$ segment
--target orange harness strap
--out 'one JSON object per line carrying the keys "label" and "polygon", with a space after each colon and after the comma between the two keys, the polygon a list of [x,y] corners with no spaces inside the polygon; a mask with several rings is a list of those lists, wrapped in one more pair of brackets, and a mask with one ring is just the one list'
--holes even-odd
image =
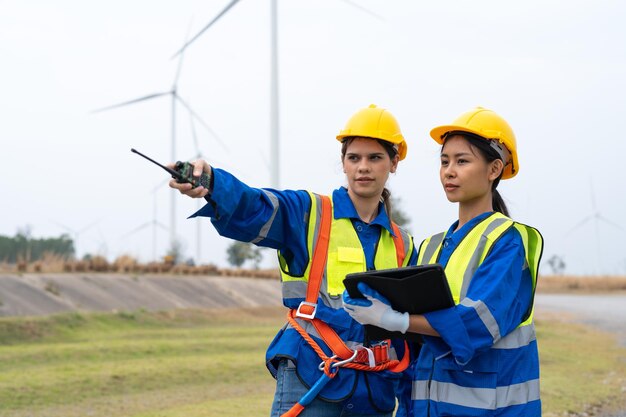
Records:
{"label": "orange harness strap", "polygon": [[[344,360],[352,357],[354,353],[327,323],[315,318],[318,297],[322,282],[327,260],[332,218],[332,207],[330,197],[321,195],[321,207],[320,226],[318,230],[318,236],[313,253],[305,301],[301,303],[297,311],[290,311],[288,317],[290,324],[315,348],[307,334],[294,318],[298,317],[310,321],[320,336],[338,358]],[[398,226],[392,222],[392,229],[395,235],[393,238],[396,249],[398,267],[402,266],[405,256],[404,243]],[[408,345],[405,343],[405,355],[401,361],[389,361],[389,366],[385,367],[398,373],[408,367]],[[321,349],[317,353],[323,360],[326,356]],[[385,361],[385,355],[379,353],[378,356]],[[374,371],[375,367],[366,369]]]}
{"label": "orange harness strap", "polygon": [[325,266],[327,262],[328,247],[330,238],[331,220],[331,214],[332,210],[330,198],[327,196],[321,196],[322,204],[320,208],[321,212],[321,217],[318,238],[314,249],[313,254],[307,287],[305,302],[300,305],[297,312],[300,317],[313,319],[315,315],[319,291],[320,290]]}
{"label": "orange harness strap", "polygon": [[396,223],[392,222],[391,224],[394,235],[393,238],[394,244],[396,248],[397,263],[398,267],[402,267],[405,257],[405,251],[404,242],[402,238],[400,230]]}
{"label": "orange harness strap", "polygon": [[[383,346],[376,346],[371,349],[374,356],[376,366],[370,366],[367,349],[356,352],[349,348],[331,327],[326,323],[315,317],[317,306],[318,295],[320,290],[326,265],[332,218],[332,209],[330,197],[321,195],[322,204],[320,208],[321,212],[321,218],[317,241],[313,253],[305,301],[301,303],[297,310],[292,309],[288,311],[287,319],[290,324],[309,344],[315,351],[324,363],[322,380],[334,378],[339,368],[334,368],[333,364],[357,370],[374,372],[386,370],[393,372],[401,372],[409,366],[409,349],[406,341],[404,347],[405,351],[402,360],[389,360],[388,353],[388,344]],[[296,320],[296,317],[310,321],[320,336],[335,355],[329,358],[324,351]],[[397,225],[392,222],[393,238],[396,249],[398,267],[401,267],[405,258],[404,243]],[[296,416],[301,412],[306,404],[296,403],[283,417]]]}

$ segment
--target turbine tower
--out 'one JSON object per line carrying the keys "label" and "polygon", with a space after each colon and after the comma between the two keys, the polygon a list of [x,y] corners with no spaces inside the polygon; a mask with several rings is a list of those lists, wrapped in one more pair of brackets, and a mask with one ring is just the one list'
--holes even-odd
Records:
{"label": "turbine tower", "polygon": [[156,191],[167,183],[163,183],[156,187],[152,190],[153,198],[153,207],[152,220],[144,223],[131,230],[119,238],[124,239],[133,235],[150,226],[152,230],[152,259],[155,263],[157,260],[156,250],[157,242],[157,228],[160,228],[166,231],[169,229],[157,220],[157,204]]}

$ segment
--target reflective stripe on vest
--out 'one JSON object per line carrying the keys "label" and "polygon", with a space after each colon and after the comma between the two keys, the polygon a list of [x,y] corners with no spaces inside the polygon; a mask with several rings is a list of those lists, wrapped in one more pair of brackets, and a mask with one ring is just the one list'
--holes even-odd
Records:
{"label": "reflective stripe on vest", "polygon": [[[515,227],[521,235],[526,255],[526,267],[530,267],[531,276],[533,281],[533,293],[536,287],[537,272],[543,245],[542,238],[539,232],[532,227],[517,223],[500,213],[495,212],[475,225],[465,236],[454,250],[445,268],[445,272],[448,279],[449,285],[455,304],[462,304],[475,309],[493,336],[496,344],[500,339],[498,326],[488,309],[481,301],[477,301],[466,298],[468,288],[474,274],[489,252],[496,241],[511,227]],[[420,265],[437,263],[445,237],[445,233],[440,233],[424,241],[420,247],[418,261]],[[524,326],[532,323],[532,306],[520,326]],[[521,339],[528,340],[523,335]]]}
{"label": "reflective stripe on vest", "polygon": [[414,381],[412,389],[412,400],[429,400],[485,410],[494,410],[501,408],[527,403],[531,401],[539,400],[540,396],[540,388],[539,379],[535,379],[517,384],[493,388],[484,388],[466,387],[451,383],[447,383],[439,381],[430,381],[426,380]]}
{"label": "reflective stripe on vest", "polygon": [[[332,214],[331,230],[328,251],[328,256],[319,295],[327,306],[334,308],[342,308],[340,296],[344,290],[343,280],[348,273],[361,272],[367,270],[365,255],[358,236],[350,219],[335,219]],[[308,233],[307,237],[309,260],[303,276],[294,276],[289,273],[286,263],[279,254],[284,298],[304,298],[306,294],[307,284],[311,271],[311,264],[319,233],[321,220],[319,207],[323,204],[321,197],[311,192],[311,211],[309,215]],[[410,259],[410,255],[413,249],[413,241],[407,233],[398,228],[402,244],[396,244],[391,234],[382,229],[377,246],[374,261],[375,269],[385,269],[398,267],[398,260],[402,260],[402,266],[406,266]],[[402,247],[404,253],[400,255],[396,252],[397,247]]]}

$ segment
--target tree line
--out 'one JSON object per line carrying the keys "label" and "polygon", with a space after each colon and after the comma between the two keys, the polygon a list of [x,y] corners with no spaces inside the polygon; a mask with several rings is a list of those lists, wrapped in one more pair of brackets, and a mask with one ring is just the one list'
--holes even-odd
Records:
{"label": "tree line", "polygon": [[[58,256],[67,259],[74,259],[76,254],[74,240],[68,235],[63,233],[60,237],[40,238],[32,238],[29,225],[18,230],[14,237],[0,235],[0,262],[6,262],[12,264],[19,262],[34,262],[42,259],[46,254]],[[255,269],[259,267],[263,257],[262,249],[250,243],[233,241],[226,250],[228,264],[237,267],[242,267],[244,263],[250,262]],[[393,220],[400,226],[404,226],[410,222],[410,218],[400,207],[400,199],[391,196],[393,211]],[[176,242],[168,251],[167,255],[172,258],[175,264],[181,262],[182,255],[180,242]],[[90,258],[91,254],[85,254],[83,259]]]}
{"label": "tree line", "polygon": [[75,254],[74,242],[66,233],[58,237],[44,238],[31,238],[28,233],[19,231],[14,237],[0,235],[0,262],[15,263],[19,261],[33,262],[42,259],[46,253],[60,256],[66,258],[73,258]]}

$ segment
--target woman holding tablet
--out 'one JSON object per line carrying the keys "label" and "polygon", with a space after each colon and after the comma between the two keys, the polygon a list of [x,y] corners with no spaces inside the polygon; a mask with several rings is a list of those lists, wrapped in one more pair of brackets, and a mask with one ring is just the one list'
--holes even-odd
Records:
{"label": "woman holding tablet", "polygon": [[424,344],[414,365],[410,413],[414,416],[541,416],[541,404],[539,392],[539,359],[533,319],[533,301],[543,244],[542,237],[536,229],[513,221],[497,189],[500,180],[513,178],[519,171],[516,140],[512,129],[504,119],[491,110],[476,108],[460,115],[453,123],[432,129],[431,137],[442,146],[440,157],[440,180],[449,202],[458,203],[458,219],[445,231],[424,240],[419,249],[418,264],[441,264],[444,268],[455,303],[454,307],[418,315],[411,315],[393,310],[378,293],[365,285],[358,287],[367,299],[353,299],[344,292],[344,308],[356,321],[398,331],[424,334]]}

